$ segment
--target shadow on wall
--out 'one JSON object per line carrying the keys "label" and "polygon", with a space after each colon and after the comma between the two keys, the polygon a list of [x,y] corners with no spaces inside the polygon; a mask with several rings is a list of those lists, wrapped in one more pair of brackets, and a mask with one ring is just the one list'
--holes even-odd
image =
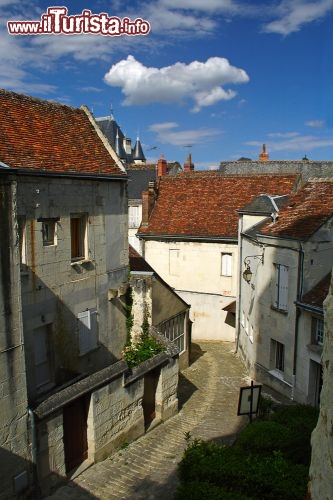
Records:
{"label": "shadow on wall", "polygon": [[[41,493],[37,489],[32,487],[34,474],[35,474],[34,467],[31,461],[26,460],[11,452],[3,448],[0,448],[0,485],[1,491],[0,496],[1,500],[37,500],[42,499]],[[80,487],[76,486],[78,497],[83,500],[100,500],[95,496]],[[58,484],[64,483],[64,478],[58,477]]]}

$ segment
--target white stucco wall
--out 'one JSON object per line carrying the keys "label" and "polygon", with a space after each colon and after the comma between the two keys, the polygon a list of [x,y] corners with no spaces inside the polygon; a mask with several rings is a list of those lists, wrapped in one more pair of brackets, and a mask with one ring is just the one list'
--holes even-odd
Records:
{"label": "white stucco wall", "polygon": [[[253,274],[250,285],[241,278],[239,301],[237,305],[237,322],[239,342],[239,348],[248,366],[257,377],[280,392],[302,403],[313,403],[313,388],[311,384],[311,361],[320,363],[320,354],[307,347],[311,338],[311,315],[301,314],[298,326],[296,320],[296,308],[295,301],[299,299],[298,294],[299,273],[304,277],[300,283],[302,295],[312,289],[330,270],[333,257],[332,245],[330,240],[331,224],[328,223],[305,243],[294,240],[271,238],[259,238],[259,243],[243,237],[241,241],[241,262],[247,256],[264,255],[264,262],[251,256],[249,260]],[[288,311],[279,311],[274,307],[275,283],[275,264],[281,264],[288,267]],[[274,370],[274,359],[272,340],[284,344],[284,373]],[[294,360],[295,349],[296,327],[298,334],[296,365]],[[302,268],[302,255],[305,255]],[[242,271],[246,268],[243,263]]]}
{"label": "white stucco wall", "polygon": [[[227,313],[221,309],[235,300],[237,285],[238,251],[236,244],[199,242],[181,242],[145,241],[144,257],[147,261],[158,273],[185,301],[191,305],[190,318],[193,322],[192,329],[192,339],[215,339],[233,341],[235,336],[234,328],[225,322]],[[221,259],[222,253],[231,253],[233,257],[232,276],[222,276]]]}

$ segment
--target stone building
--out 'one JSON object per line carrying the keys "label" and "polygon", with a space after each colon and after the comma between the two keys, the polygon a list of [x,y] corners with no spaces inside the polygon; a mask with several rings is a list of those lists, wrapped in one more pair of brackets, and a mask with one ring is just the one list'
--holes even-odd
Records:
{"label": "stone building", "polygon": [[227,175],[247,174],[268,173],[278,173],[282,174],[289,173],[296,173],[301,174],[303,179],[306,180],[313,178],[333,177],[333,161],[321,161],[311,160],[305,157],[299,160],[270,160],[266,149],[266,145],[264,144],[258,160],[252,160],[248,158],[241,158],[236,161],[221,161],[219,169],[222,174]]}
{"label": "stone building", "polygon": [[[237,345],[250,371],[252,377],[268,385],[284,395],[301,403],[317,405],[321,382],[320,354],[323,334],[320,304],[327,289],[327,276],[331,269],[333,256],[332,244],[333,238],[333,179],[318,179],[307,182],[295,193],[287,197],[261,196],[240,210],[240,227],[239,250],[241,269],[237,307]],[[313,303],[313,293],[317,299]]]}
{"label": "stone building", "polygon": [[156,328],[159,332],[176,345],[179,351],[179,366],[181,370],[189,365],[189,361],[191,337],[191,324],[189,318],[189,312],[190,306],[177,294],[173,290],[142,257],[131,245],[129,249],[130,273],[130,279],[133,301],[133,318],[134,322],[132,330],[132,336],[133,340],[139,339],[142,331],[142,324],[146,317],[149,324]]}
{"label": "stone building", "polygon": [[[1,202],[2,206],[1,231],[1,314],[1,361],[4,389],[8,394],[6,405],[2,405],[2,447],[21,458],[8,475],[10,482],[21,472],[20,466],[27,458],[37,473],[41,486],[50,485],[86,459],[98,455],[98,443],[94,436],[99,423],[97,416],[87,432],[91,394],[95,386],[93,374],[100,373],[99,384],[108,380],[108,374],[102,374],[120,358],[126,335],[121,296],[127,285],[128,267],[126,172],[86,108],[77,109],[1,90],[0,94],[1,134],[0,156]],[[23,474],[16,483],[28,486],[31,480]],[[109,290],[118,289],[118,297],[110,299]],[[29,445],[25,432],[29,412]],[[8,436],[13,438],[9,445]]]}
{"label": "stone building", "polygon": [[173,289],[191,306],[190,317],[192,324],[192,339],[215,339],[235,341],[235,311],[234,306],[237,294],[239,269],[238,244],[238,209],[261,193],[288,194],[293,190],[297,176],[291,174],[281,175],[248,175],[226,176],[217,171],[204,172],[192,171],[190,158],[188,172],[172,176],[162,175],[156,184],[150,183],[149,189],[143,195],[143,208],[142,223],[137,234],[142,241],[143,257]]}
{"label": "stone building", "polygon": [[333,282],[331,281],[328,295],[324,302],[324,338],[322,358],[323,372],[323,384],[320,401],[320,412],[317,425],[312,435],[312,456],[310,468],[309,499],[315,500],[332,499],[333,485],[333,474],[332,465],[333,443],[332,433],[333,421],[332,411],[333,405],[332,378],[333,354]]}

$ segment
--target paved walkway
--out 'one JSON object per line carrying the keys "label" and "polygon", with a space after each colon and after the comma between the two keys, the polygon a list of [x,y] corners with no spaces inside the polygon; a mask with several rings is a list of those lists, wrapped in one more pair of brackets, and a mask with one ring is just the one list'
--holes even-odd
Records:
{"label": "paved walkway", "polygon": [[192,437],[224,443],[231,443],[242,425],[249,420],[245,417],[237,417],[239,387],[249,384],[244,367],[234,352],[234,344],[230,343],[210,341],[192,345],[192,364],[181,374],[179,392],[180,410],[178,414],[155,428],[123,450],[116,453],[104,461],[92,466],[81,474],[74,480],[57,490],[48,500],[171,500],[178,484],[177,473],[177,464],[181,459],[186,443],[184,437],[186,432],[190,432]]}

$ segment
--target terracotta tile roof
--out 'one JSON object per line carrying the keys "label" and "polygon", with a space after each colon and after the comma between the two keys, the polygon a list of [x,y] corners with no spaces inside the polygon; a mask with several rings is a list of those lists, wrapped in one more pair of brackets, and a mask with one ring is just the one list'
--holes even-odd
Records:
{"label": "terracotta tile roof", "polygon": [[147,227],[142,225],[139,230],[139,234],[183,235],[188,236],[237,238],[238,228],[238,210],[259,195],[265,193],[273,195],[281,195],[290,193],[293,189],[297,176],[296,174],[269,174],[226,176],[217,171],[202,172],[194,172],[162,177],[158,186],[158,196]]}
{"label": "terracotta tile roof", "polygon": [[289,200],[284,207],[280,210],[278,219],[274,224],[270,223],[263,227],[260,232],[262,234],[280,237],[289,237],[299,239],[306,239],[318,230],[333,214],[333,179],[322,179],[307,182],[298,192],[290,196]]}
{"label": "terracotta tile roof", "polygon": [[67,173],[71,172],[89,174],[126,175],[110,146],[105,146],[102,139],[98,135],[92,123],[93,119],[87,110],[75,108],[11,92],[0,90],[0,161],[13,168],[19,168]]}
{"label": "terracotta tile roof", "polygon": [[301,301],[302,303],[321,308],[323,307],[323,302],[328,295],[331,279],[331,273],[330,273],[322,279],[319,283],[308,292],[304,294]]}

